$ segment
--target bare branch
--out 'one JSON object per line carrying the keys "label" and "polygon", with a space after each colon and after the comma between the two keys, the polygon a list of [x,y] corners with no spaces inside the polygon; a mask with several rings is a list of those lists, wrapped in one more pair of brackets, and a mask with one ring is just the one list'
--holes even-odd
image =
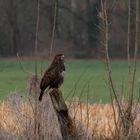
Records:
{"label": "bare branch", "polygon": [[23,65],[21,61],[21,59],[18,53],[17,54],[17,59],[20,65],[22,71],[27,74],[32,74],[26,70]]}
{"label": "bare branch", "polygon": [[[127,31],[128,29],[127,34],[127,54],[128,64],[129,74],[127,75],[130,75],[131,71],[130,57],[130,32],[131,18],[131,0],[128,0],[128,27]],[[128,77],[130,78],[130,76]],[[129,80],[130,80],[131,79],[129,79]]]}
{"label": "bare branch", "polygon": [[37,13],[36,26],[36,32],[35,41],[35,45],[34,52],[36,56],[38,52],[38,37],[39,27],[40,13],[40,0],[38,0],[37,3]]}
{"label": "bare branch", "polygon": [[54,45],[55,32],[56,26],[57,10],[58,8],[58,0],[55,1],[54,15],[53,27],[52,32],[51,43],[49,55],[50,57],[52,54],[52,53]]}
{"label": "bare branch", "polygon": [[109,27],[108,22],[108,18],[106,5],[106,1],[104,1],[104,4],[102,0],[101,0],[101,19],[103,23],[104,29],[105,32],[103,32],[104,36],[104,44],[105,50],[106,60],[106,64],[108,75],[107,74],[108,78],[108,81],[111,88],[110,87],[111,91],[109,92],[113,92],[113,94],[117,103],[118,107],[119,107],[119,111],[121,112],[121,108],[120,105],[115,89],[112,77],[112,70],[110,60],[108,48],[109,34],[108,34],[109,32],[108,25]]}

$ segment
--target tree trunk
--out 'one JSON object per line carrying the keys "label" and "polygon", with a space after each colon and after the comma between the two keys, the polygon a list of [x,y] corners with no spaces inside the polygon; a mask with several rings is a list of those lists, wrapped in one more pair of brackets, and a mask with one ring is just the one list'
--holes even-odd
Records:
{"label": "tree trunk", "polygon": [[12,54],[15,55],[16,55],[19,50],[20,42],[20,32],[18,26],[18,16],[17,5],[15,5],[13,0],[10,0],[10,1],[7,8],[6,12],[7,16],[7,18],[11,27],[13,33],[12,36],[12,43],[13,41],[12,48]]}
{"label": "tree trunk", "polygon": [[20,43],[20,38],[19,29],[18,28],[14,28],[13,31],[13,40],[12,38],[13,42],[13,53],[12,51],[13,55],[16,55],[19,51],[19,43],[20,45],[19,41]]}

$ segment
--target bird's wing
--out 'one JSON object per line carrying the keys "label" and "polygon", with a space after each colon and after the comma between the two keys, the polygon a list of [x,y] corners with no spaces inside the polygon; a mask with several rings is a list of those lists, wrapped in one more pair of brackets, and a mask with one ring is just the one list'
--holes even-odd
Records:
{"label": "bird's wing", "polygon": [[55,77],[55,73],[52,71],[48,72],[46,72],[41,80],[40,87],[40,89],[45,88],[47,88],[51,83],[52,82],[54,81]]}

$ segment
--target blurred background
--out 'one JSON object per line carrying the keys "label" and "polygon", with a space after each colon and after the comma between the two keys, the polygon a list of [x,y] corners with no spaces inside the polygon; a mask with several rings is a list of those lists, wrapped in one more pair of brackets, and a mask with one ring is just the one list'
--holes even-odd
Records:
{"label": "blurred background", "polygon": [[[104,30],[102,27],[102,17],[100,0],[0,0],[0,67],[0,99],[3,99],[8,94],[13,91],[22,95],[29,92],[27,91],[31,75],[35,72],[35,65],[36,57],[42,59],[38,59],[38,73],[40,78],[47,68],[50,60],[48,58],[50,54],[52,56],[57,53],[64,53],[66,57],[66,72],[64,85],[62,89],[65,97],[72,95],[74,91],[78,97],[82,95],[81,99],[85,100],[88,93],[92,97],[91,102],[101,100],[104,102],[110,101],[110,96],[106,82],[106,68],[102,60],[104,60],[104,37],[103,39]],[[109,26],[109,54],[112,59],[113,79],[115,82],[119,94],[127,94],[127,80],[128,73],[127,52],[128,11],[128,0],[107,0],[107,10]],[[131,3],[130,48],[131,59],[134,54],[135,39],[136,11],[136,0],[132,0]],[[135,88],[136,98],[139,92],[139,85],[138,80],[140,76],[139,69],[140,71],[140,63],[138,63],[138,71],[136,77],[136,84],[137,88]],[[17,60],[17,52],[22,60],[20,63],[18,58]],[[91,88],[89,91],[89,83]],[[124,91],[122,91],[122,87],[124,87]]]}
{"label": "blurred background", "polygon": [[[39,18],[38,41],[38,55],[48,57],[51,42],[53,26],[54,26],[54,20],[55,10],[57,11],[55,16],[56,20],[55,29],[55,39],[54,43],[53,52],[54,53],[62,52],[69,57],[74,58],[97,58],[101,56],[103,52],[101,34],[102,30],[100,28],[100,0],[39,0]],[[0,57],[14,56],[18,53],[24,56],[34,56],[34,50],[36,34],[36,27],[37,15],[38,1],[28,0],[0,0]],[[128,5],[128,0],[113,0],[108,2],[108,7],[109,27],[109,34],[110,56],[117,58],[126,58],[127,29]],[[132,13],[131,36],[131,54],[133,51],[134,45],[135,25],[135,7],[136,0],[133,0],[131,6]]]}

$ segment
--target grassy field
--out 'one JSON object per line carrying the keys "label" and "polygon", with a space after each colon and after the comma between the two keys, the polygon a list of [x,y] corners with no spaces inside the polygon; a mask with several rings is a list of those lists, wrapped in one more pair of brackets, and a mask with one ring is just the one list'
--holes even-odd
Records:
{"label": "grassy field", "polygon": [[[86,100],[88,94],[88,98],[90,102],[98,102],[100,101],[105,102],[109,102],[110,101],[110,97],[107,85],[106,84],[106,72],[104,63],[100,61],[94,60],[66,60],[66,69],[64,86],[60,89],[63,91],[64,96],[68,99],[67,97],[71,98],[73,94],[76,96],[81,96],[81,100]],[[19,93],[20,94],[26,94],[27,90],[27,80],[30,75],[31,74],[24,73],[21,68],[19,62],[16,60],[0,60],[0,99],[4,99],[9,93],[15,91]],[[123,86],[123,93],[127,92],[126,88],[127,74],[127,62],[124,60],[114,60],[112,61],[113,71],[113,77],[116,87],[117,91],[121,94],[122,88]],[[34,67],[35,61],[27,60],[23,60],[22,63],[27,71],[33,74],[34,72]],[[140,78],[140,63],[138,63],[137,73],[136,77],[135,88],[135,97],[137,97],[138,93],[138,87],[140,86],[138,83],[138,78]],[[47,61],[43,60],[44,61],[39,60],[38,63],[38,71],[39,75],[41,73],[41,69],[45,70],[47,67],[49,63]]]}

